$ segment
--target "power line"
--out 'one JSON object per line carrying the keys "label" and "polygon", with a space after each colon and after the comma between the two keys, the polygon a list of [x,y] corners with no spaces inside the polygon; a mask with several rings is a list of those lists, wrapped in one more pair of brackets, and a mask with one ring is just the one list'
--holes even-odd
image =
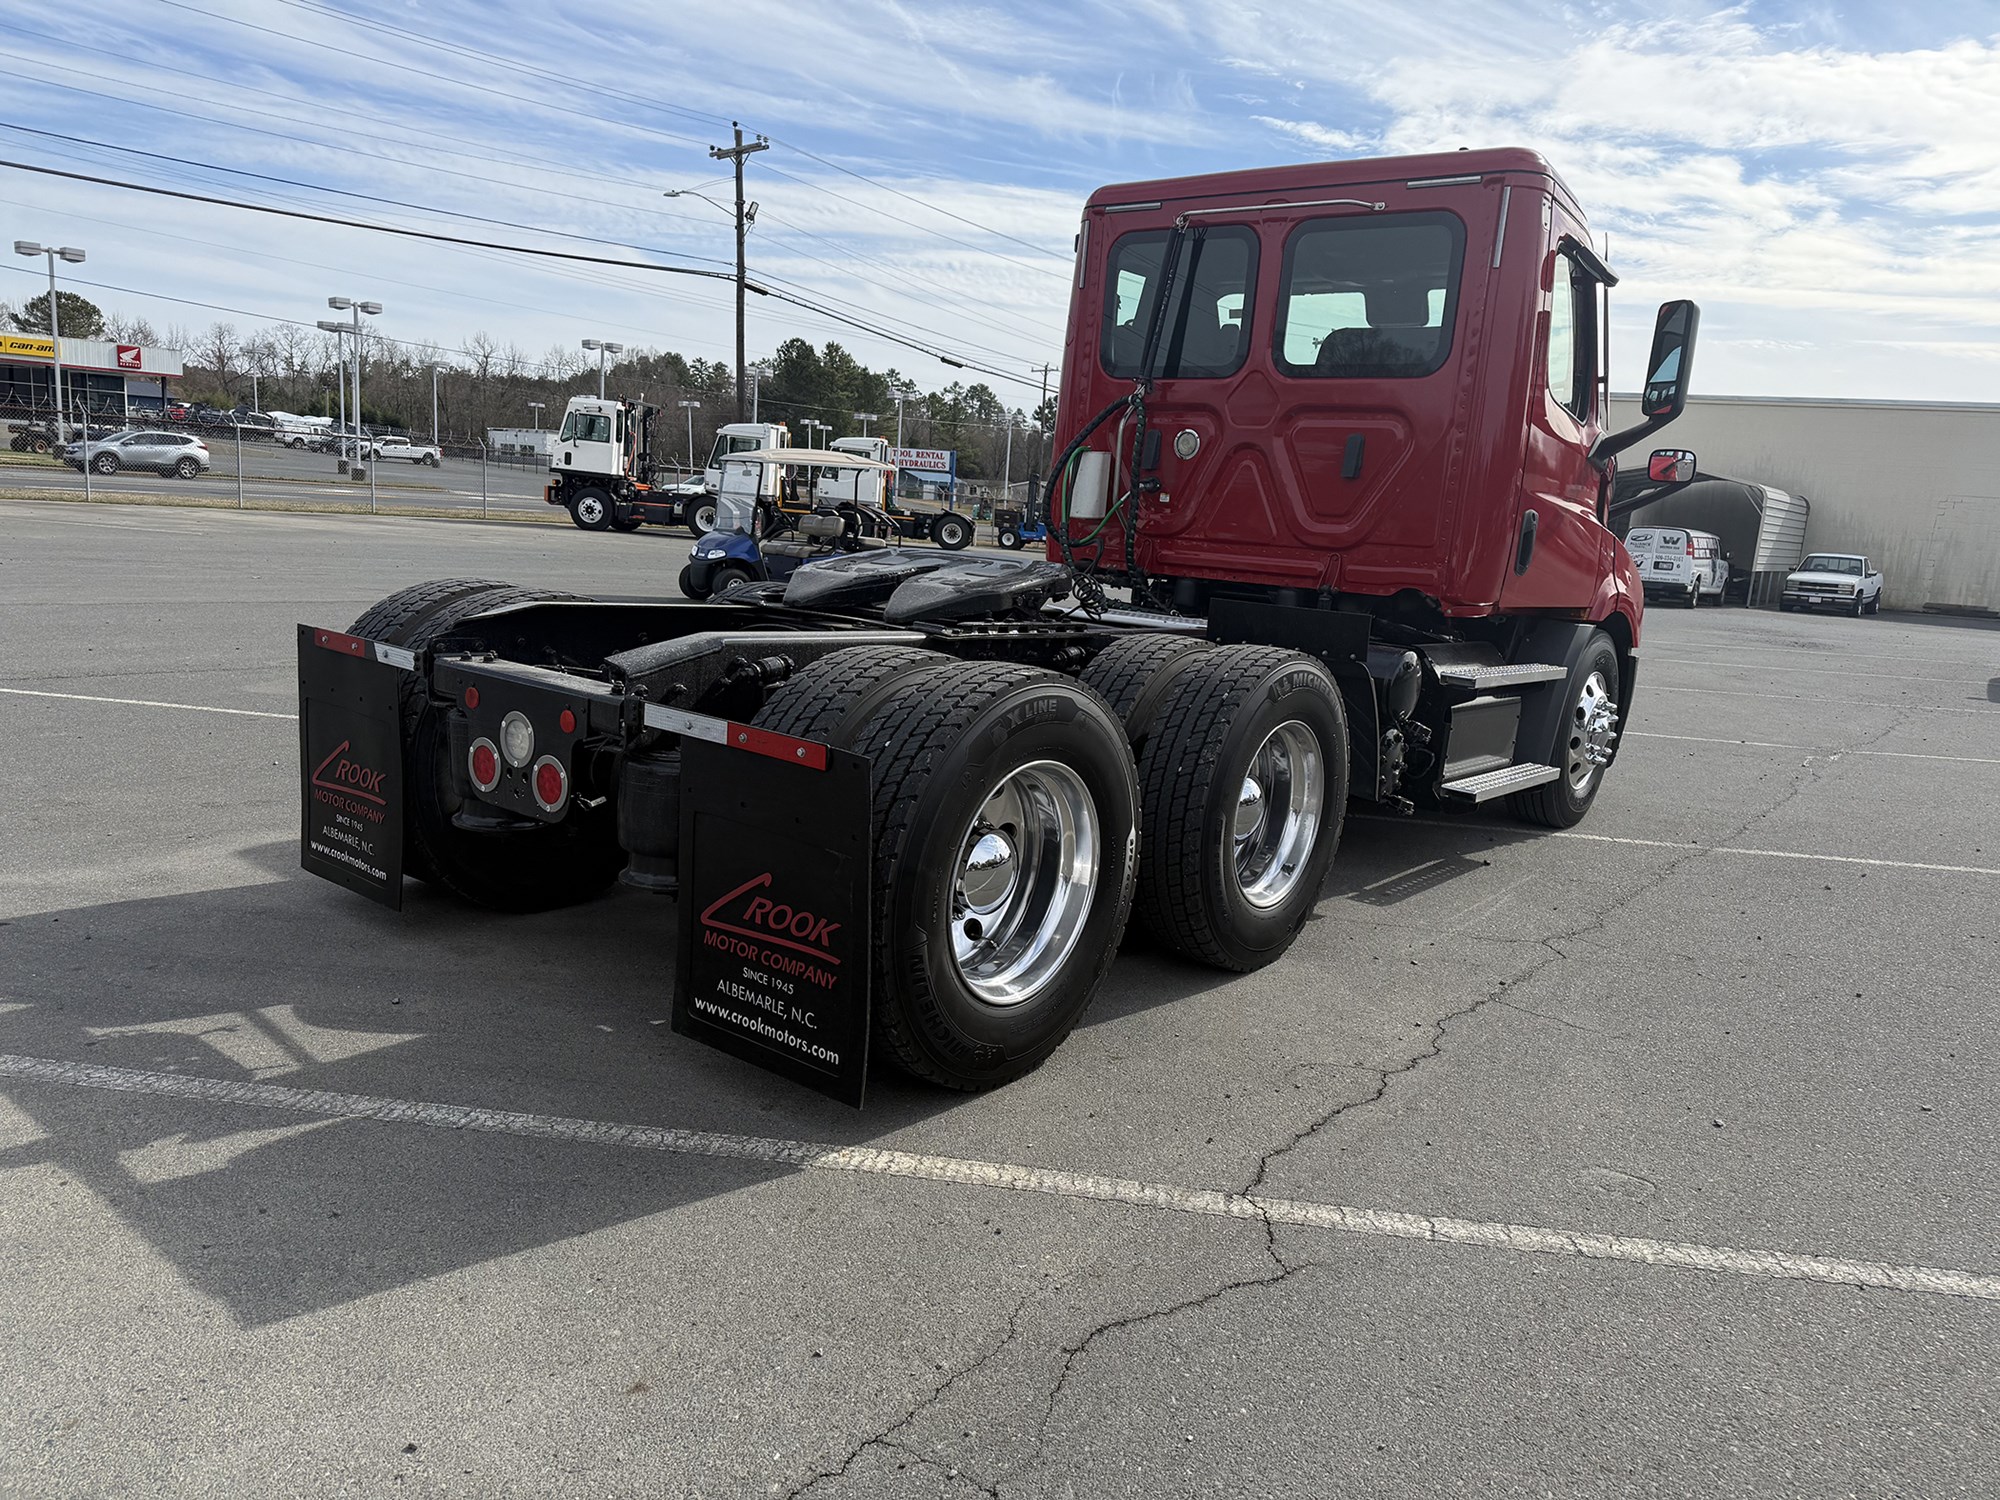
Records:
{"label": "power line", "polygon": [[[730,273],[543,248],[513,245],[405,227],[342,219],[297,209],[248,202],[1,159],[0,167],[68,180],[312,222],[364,230],[439,243],[507,252],[538,258],[732,282],[737,279]],[[959,359],[938,350],[779,289],[748,281],[748,290],[801,308],[941,361],[949,367],[975,370],[992,377],[1032,386],[1034,381],[974,361]]]}
{"label": "power line", "polygon": [[0,128],[97,149],[112,151],[201,170],[221,173],[408,210],[594,243],[613,244],[647,253],[716,264],[730,264],[720,258],[696,255],[540,226],[467,213],[459,211],[221,165],[0,121]]}

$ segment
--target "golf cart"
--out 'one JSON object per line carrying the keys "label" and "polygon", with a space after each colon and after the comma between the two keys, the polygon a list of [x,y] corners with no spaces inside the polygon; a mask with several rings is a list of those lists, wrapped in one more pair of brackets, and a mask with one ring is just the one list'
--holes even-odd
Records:
{"label": "golf cart", "polygon": [[[884,547],[897,532],[881,508],[845,499],[832,504],[817,503],[813,470],[885,471],[890,467],[868,458],[824,450],[770,449],[731,455],[723,460],[721,487],[715,501],[716,526],[697,542],[677,582],[684,597],[704,601],[739,583],[785,581],[802,566],[825,557]],[[766,466],[780,467],[775,485]]]}

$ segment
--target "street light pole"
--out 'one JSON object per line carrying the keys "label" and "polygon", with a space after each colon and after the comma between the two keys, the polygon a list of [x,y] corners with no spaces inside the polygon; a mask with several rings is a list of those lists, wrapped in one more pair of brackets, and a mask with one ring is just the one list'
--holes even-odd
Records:
{"label": "street light pole", "polygon": [[897,408],[897,432],[896,445],[899,449],[904,446],[904,402],[916,394],[913,390],[906,388],[894,392]]}
{"label": "street light pole", "polygon": [[862,431],[861,436],[870,436],[869,424],[879,419],[879,414],[871,412],[856,412],[852,414],[862,425]]}
{"label": "street light pole", "polygon": [[623,352],[624,346],[618,343],[602,341],[592,338],[586,338],[581,341],[582,347],[587,350],[595,350],[600,354],[599,369],[599,388],[598,395],[600,399],[605,398],[606,356]]}
{"label": "street light pole", "polygon": [[434,364],[431,368],[433,391],[433,447],[441,447],[439,432],[439,390],[438,381],[441,367]]}
{"label": "street light pole", "polygon": [[677,404],[686,413],[688,453],[690,472],[696,468],[694,446],[692,432],[692,420],[693,412],[701,408],[701,402],[691,399],[681,399]]}
{"label": "street light pole", "polygon": [[[48,292],[53,381],[52,396],[55,417],[54,438],[57,445],[64,440],[66,422],[61,361],[58,296],[55,263],[58,258],[73,265],[86,261],[86,252],[76,247],[45,246],[37,242],[18,240],[13,243],[16,253],[25,256],[43,255],[47,260],[49,288]],[[88,441],[88,423],[86,414],[83,441]],[[89,478],[86,465],[86,487]]]}
{"label": "street light pole", "polygon": [[539,402],[527,402],[533,414],[534,429],[537,433],[540,429],[541,413],[545,407],[545,403]]}
{"label": "street light pole", "polygon": [[[354,338],[352,411],[355,437],[354,452],[357,459],[361,449],[361,436],[363,336],[361,321],[362,314],[377,316],[384,310],[381,303],[337,296],[327,298],[329,308],[351,311],[352,321],[350,330]],[[343,449],[347,445],[343,434]]]}
{"label": "street light pole", "polygon": [[[745,382],[746,370],[745,305],[747,285],[746,262],[746,240],[748,229],[755,221],[758,205],[745,199],[744,162],[751,155],[769,149],[768,139],[760,134],[747,143],[740,123],[732,122],[734,144],[730,147],[710,147],[711,159],[730,162],[733,168],[735,191],[734,223],[736,246],[736,346],[735,375],[736,421],[746,420]],[[695,196],[714,203],[698,192],[684,189],[665,192],[666,197]]]}

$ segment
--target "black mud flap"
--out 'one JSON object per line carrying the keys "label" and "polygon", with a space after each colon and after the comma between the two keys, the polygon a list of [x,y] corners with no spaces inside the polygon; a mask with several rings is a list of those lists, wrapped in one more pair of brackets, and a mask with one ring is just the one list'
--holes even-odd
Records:
{"label": "black mud flap", "polygon": [[301,862],[304,869],[396,910],[401,907],[404,814],[399,702],[401,684],[414,659],[410,653],[332,631],[300,625],[298,640],[302,806]]}
{"label": "black mud flap", "polygon": [[[677,982],[671,1028],[857,1108],[863,1104],[870,1032],[870,932],[871,801],[867,758],[829,747],[767,735],[759,751],[683,737]],[[731,724],[732,736],[759,733]]]}

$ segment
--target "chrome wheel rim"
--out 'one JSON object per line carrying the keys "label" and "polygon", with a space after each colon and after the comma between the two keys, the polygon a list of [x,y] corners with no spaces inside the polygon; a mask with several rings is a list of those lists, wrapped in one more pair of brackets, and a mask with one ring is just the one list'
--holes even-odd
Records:
{"label": "chrome wheel rim", "polygon": [[1247,764],[1238,792],[1232,828],[1234,868],[1240,891],[1250,904],[1263,910],[1276,906],[1293,893],[1306,868],[1322,820],[1325,780],[1318,739],[1304,722],[1293,720],[1277,726],[1265,739]]}
{"label": "chrome wheel rim", "polygon": [[1586,679],[1573,706],[1566,752],[1566,774],[1572,790],[1579,795],[1587,792],[1610,759],[1617,737],[1617,706],[1610,694],[1607,680],[1601,672],[1592,671]]}
{"label": "chrome wheel rim", "polygon": [[1028,1002],[1054,979],[1074,951],[1092,908],[1099,874],[1101,835],[1096,804],[1077,772],[1056,761],[1036,761],[1012,771],[985,799],[959,840],[951,913],[953,956],[964,983],[981,1002],[1004,1009]]}

